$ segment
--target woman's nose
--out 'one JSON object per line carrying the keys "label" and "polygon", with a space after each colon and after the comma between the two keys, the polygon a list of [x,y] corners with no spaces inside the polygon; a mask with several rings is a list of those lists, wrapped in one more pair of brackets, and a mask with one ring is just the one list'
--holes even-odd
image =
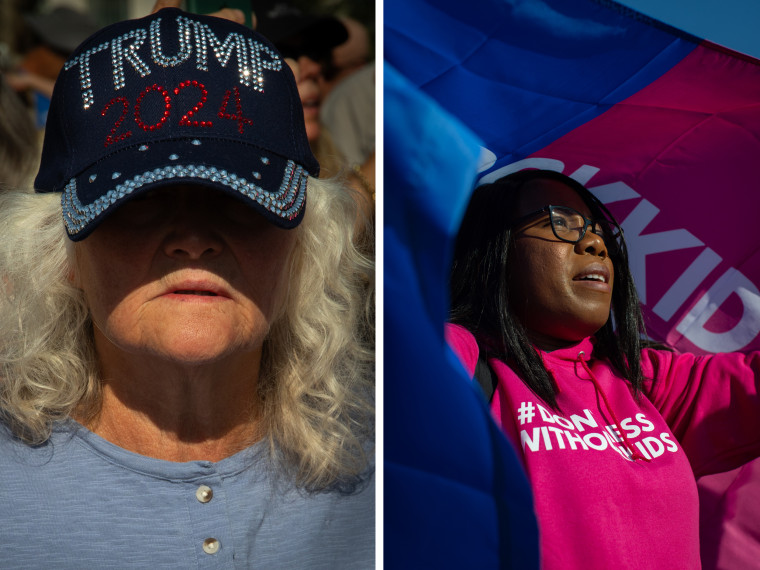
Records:
{"label": "woman's nose", "polygon": [[224,242],[221,236],[218,224],[214,221],[213,208],[201,201],[193,201],[191,196],[187,198],[179,200],[172,214],[169,231],[164,241],[164,252],[168,256],[186,260],[199,260],[203,258],[211,258],[220,254],[224,247]]}
{"label": "woman's nose", "polygon": [[576,251],[579,253],[587,253],[604,258],[609,256],[608,248],[602,236],[592,231],[590,227],[588,227],[583,237],[576,245]]}

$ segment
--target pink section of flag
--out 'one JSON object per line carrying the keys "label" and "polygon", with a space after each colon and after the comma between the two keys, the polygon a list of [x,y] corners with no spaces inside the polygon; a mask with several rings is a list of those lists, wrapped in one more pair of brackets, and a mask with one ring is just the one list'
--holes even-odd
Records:
{"label": "pink section of flag", "polygon": [[643,302],[649,335],[681,349],[696,352],[715,352],[760,348],[760,226],[757,222],[760,211],[760,62],[705,42],[657,81],[531,156],[562,161],[564,173],[577,177],[603,200],[623,225],[631,256],[631,265]]}

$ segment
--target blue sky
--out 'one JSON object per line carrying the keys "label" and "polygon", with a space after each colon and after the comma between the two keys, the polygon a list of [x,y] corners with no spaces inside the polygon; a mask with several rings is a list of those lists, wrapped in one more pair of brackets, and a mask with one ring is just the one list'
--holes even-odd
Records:
{"label": "blue sky", "polygon": [[617,0],[618,2],[654,18],[686,31],[694,35],[760,59],[760,1],[756,0]]}

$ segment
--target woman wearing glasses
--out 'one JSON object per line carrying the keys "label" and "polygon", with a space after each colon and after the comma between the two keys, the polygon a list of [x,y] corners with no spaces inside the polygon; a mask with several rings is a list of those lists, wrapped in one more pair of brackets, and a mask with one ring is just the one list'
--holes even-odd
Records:
{"label": "woman wearing glasses", "polygon": [[644,347],[643,321],[621,230],[607,209],[581,184],[557,172],[530,170],[515,173],[475,190],[456,243],[451,281],[452,310],[446,338],[470,373],[489,369],[496,385],[490,398],[493,415],[517,449],[534,490],[543,568],[700,568],[697,476],[733,469],[760,454],[760,406],[757,395],[758,355],[726,354],[697,356]]}

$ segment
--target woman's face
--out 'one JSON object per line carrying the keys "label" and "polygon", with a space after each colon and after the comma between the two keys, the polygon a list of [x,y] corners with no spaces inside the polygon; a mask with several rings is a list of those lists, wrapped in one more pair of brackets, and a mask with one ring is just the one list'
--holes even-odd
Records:
{"label": "woman's face", "polygon": [[121,354],[150,355],[178,363],[199,364],[248,353],[258,354],[272,322],[277,317],[284,299],[286,267],[296,239],[296,232],[275,227],[241,201],[209,189],[197,186],[174,186],[149,192],[122,205],[87,238],[76,244],[76,263],[71,279],[84,293],[91,312],[95,330],[96,346],[101,357],[115,350]]}
{"label": "woman's face", "polygon": [[[527,331],[532,341],[542,348],[552,349],[578,341],[597,332],[607,321],[609,317],[614,277],[613,265],[602,238],[588,229],[580,242],[574,244],[561,241],[552,232],[548,211],[512,229],[513,249],[510,253],[509,271],[510,301],[512,309]],[[566,206],[575,209],[588,218],[592,217],[589,208],[575,191],[561,182],[547,179],[527,182],[522,188],[514,218],[524,216],[549,205]]]}

